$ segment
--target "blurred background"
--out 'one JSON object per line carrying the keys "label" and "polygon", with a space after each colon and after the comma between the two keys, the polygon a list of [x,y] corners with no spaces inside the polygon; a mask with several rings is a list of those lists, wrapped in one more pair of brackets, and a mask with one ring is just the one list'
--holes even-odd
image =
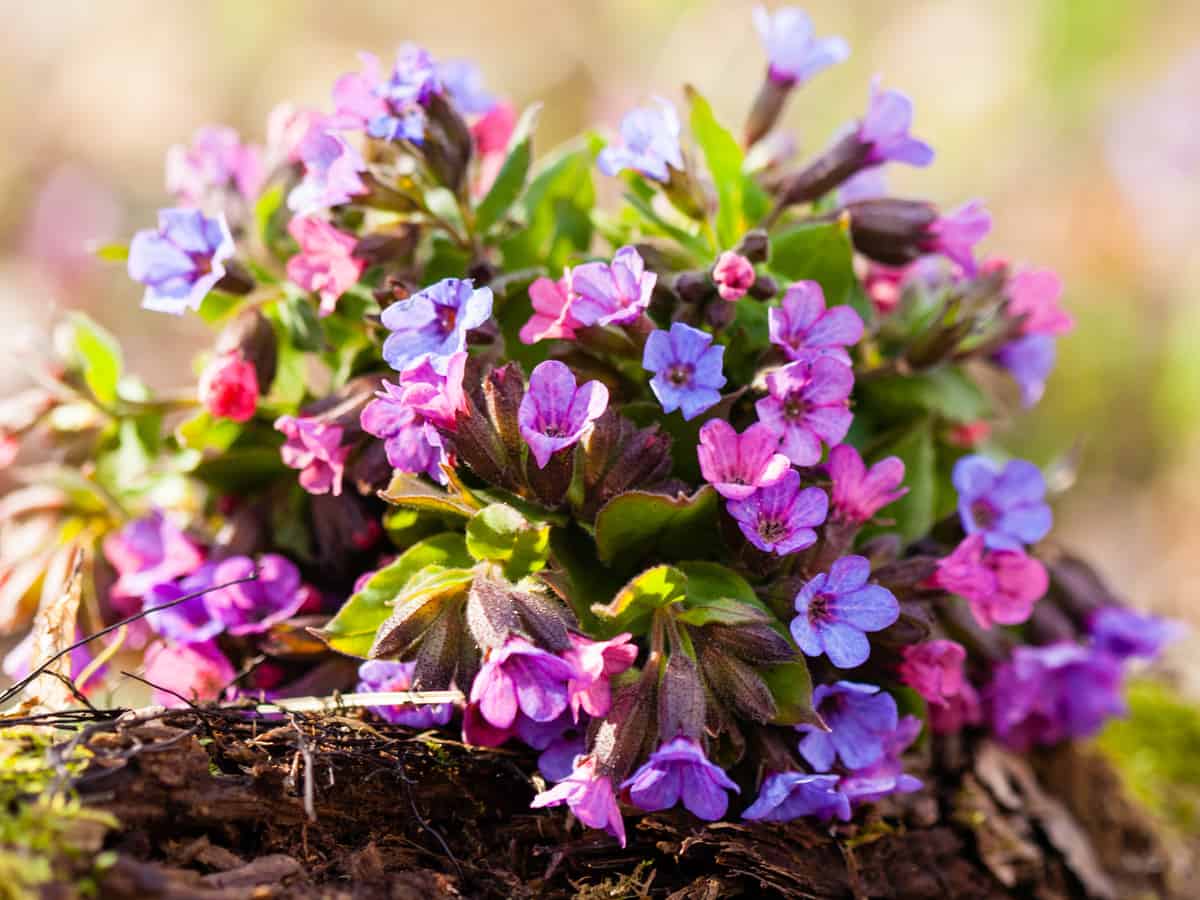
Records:
{"label": "blurred background", "polygon": [[[1059,345],[1059,366],[1040,408],[1006,427],[1005,443],[1041,464],[1072,457],[1079,463],[1075,489],[1057,501],[1057,540],[1083,550],[1139,607],[1191,621],[1190,650],[1200,647],[1200,327],[1200,254],[1192,246],[1200,225],[1200,3],[1181,0],[804,0],[820,35],[842,34],[853,46],[851,61],[824,73],[793,97],[786,117],[806,153],[820,149],[838,126],[862,112],[872,73],[914,98],[917,133],[939,150],[931,169],[890,172],[892,190],[949,204],[982,197],[995,215],[995,227],[983,251],[1060,271],[1079,328]],[[469,57],[481,64],[491,88],[521,104],[543,100],[542,150],[593,123],[612,128],[626,107],[655,93],[678,100],[684,81],[698,86],[729,125],[739,127],[765,68],[747,3],[728,0],[508,0],[504,4],[447,0],[435,3],[286,0],[186,2],[182,0],[66,0],[39,4],[0,0],[0,196],[0,393],[21,387],[31,359],[48,345],[48,323],[63,308],[82,308],[121,337],[131,366],[160,388],[189,382],[188,356],[206,340],[199,320],[142,313],[139,290],[119,267],[91,261],[85,245],[126,240],[167,201],[162,182],[164,151],[207,123],[229,123],[250,140],[263,140],[268,112],[280,100],[326,108],[335,76],[356,68],[360,48],[387,57],[402,40],[419,40],[439,58]],[[1200,697],[1200,665],[1181,666],[1191,695]]]}

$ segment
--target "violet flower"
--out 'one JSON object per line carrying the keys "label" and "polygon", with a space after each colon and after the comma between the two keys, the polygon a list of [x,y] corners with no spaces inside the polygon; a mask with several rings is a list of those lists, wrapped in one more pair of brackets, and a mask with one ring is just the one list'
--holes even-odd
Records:
{"label": "violet flower", "polygon": [[759,6],[753,10],[754,23],[767,53],[771,80],[787,88],[805,83],[820,71],[848,58],[849,48],[845,41],[839,37],[815,39],[809,15],[797,7],[783,7],[770,14],[765,7]]}
{"label": "violet flower", "polygon": [[569,701],[569,680],[577,674],[568,662],[518,637],[510,637],[501,647],[490,650],[471,687],[470,702],[478,705],[479,714],[495,729],[511,728],[520,712],[537,722],[548,722],[557,718],[567,709]]}
{"label": "violet flower", "polygon": [[335,310],[338,298],[359,281],[367,262],[352,255],[358,241],[354,236],[340,231],[319,217],[297,217],[292,219],[288,226],[288,233],[300,244],[300,252],[289,259],[286,268],[288,278],[303,289],[317,293],[320,299],[319,311],[321,316],[327,316]]}
{"label": "violet flower", "polygon": [[922,720],[911,714],[899,719],[896,726],[883,740],[883,753],[874,763],[854,770],[842,778],[838,790],[853,803],[864,803],[875,802],[886,796],[897,793],[910,793],[923,787],[921,780],[907,774],[903,770],[901,755],[917,738],[922,728]]}
{"label": "violet flower", "polygon": [[566,804],[583,825],[593,828],[603,828],[617,838],[623,848],[626,844],[626,835],[611,776],[598,774],[596,760],[589,756],[576,758],[574,769],[569,776],[553,787],[537,795],[531,803],[531,808],[541,808]]}
{"label": "violet flower", "polygon": [[206,126],[196,132],[190,146],[174,145],[168,149],[166,157],[166,188],[181,205],[201,207],[217,193],[232,188],[245,200],[252,200],[258,193],[266,175],[260,149],[251,144],[243,144],[236,130],[225,126]]}
{"label": "violet flower", "polygon": [[858,141],[869,148],[864,164],[868,166],[877,166],[887,162],[900,162],[919,167],[930,165],[934,157],[934,152],[928,144],[909,135],[913,110],[911,99],[899,92],[891,90],[881,91],[877,77],[872,80],[870,98],[866,114],[859,124],[856,134]]}
{"label": "violet flower", "polygon": [[768,309],[768,326],[770,342],[781,348],[790,360],[809,360],[822,356],[834,359],[847,366],[852,364],[846,348],[859,342],[864,334],[863,320],[852,307],[842,304],[827,310],[822,288],[816,281],[800,281],[792,284],[786,291],[779,307]]}
{"label": "violet flower", "polygon": [[[208,641],[219,635],[225,628],[224,622],[210,611],[207,595],[201,594],[167,609],[147,614],[144,619],[155,633],[171,642],[180,643],[200,643]],[[178,580],[160,583],[144,594],[142,608],[148,610],[210,588],[214,584],[213,577],[215,563],[205,563],[190,574]]]}
{"label": "violet flower", "polygon": [[1028,335],[1042,335],[1057,337],[1069,333],[1075,326],[1073,318],[1060,304],[1062,284],[1057,274],[1050,269],[1034,269],[1019,272],[1012,277],[1007,287],[1008,302],[1005,311],[1008,316],[1021,319],[1021,333]]}
{"label": "violet flower", "polygon": [[849,769],[860,769],[875,763],[884,756],[886,740],[897,726],[898,716],[895,699],[874,685],[839,680],[831,685],[818,685],[813,692],[813,706],[829,728],[828,733],[811,724],[798,724],[795,729],[805,735],[798,744],[800,752],[813,768],[822,772],[830,770],[838,758]]}
{"label": "violet flower", "polygon": [[1044,334],[1028,334],[1002,345],[992,356],[992,360],[1011,375],[1020,389],[1021,405],[1027,409],[1037,405],[1044,393],[1046,384],[1056,364],[1056,342],[1054,338]]}
{"label": "violet flower", "polygon": [[853,417],[847,405],[854,382],[852,369],[832,358],[820,357],[809,361],[803,360],[791,363],[769,373],[766,379],[768,396],[756,402],[755,407],[760,419],[779,439],[781,452],[793,463],[800,466],[811,466],[819,462],[822,454],[822,441],[833,447],[841,442],[848,431]]}
{"label": "violet flower", "polygon": [[[862,200],[875,199],[886,196],[888,191],[884,174],[882,169],[877,167],[862,170],[845,181],[837,188],[837,205],[843,207]],[[869,289],[868,295],[876,299]],[[881,304],[876,302],[876,308],[880,309]],[[869,282],[864,282],[864,287],[869,287]]]}
{"label": "violet flower", "polygon": [[611,263],[597,262],[583,263],[572,270],[570,284],[572,295],[570,313],[581,326],[629,324],[639,319],[648,307],[657,278],[655,273],[646,271],[643,259],[633,246],[624,246],[617,251]]}
{"label": "violet flower", "polygon": [[698,818],[712,822],[723,817],[728,807],[727,790],[741,791],[721,768],[709,761],[700,744],[691,738],[680,736],[663,743],[633,775],[622,784],[622,789],[629,789],[631,802],[645,811],[657,811],[672,808],[680,802]]}
{"label": "violet flower", "polygon": [[[366,693],[408,691],[412,689],[415,663],[372,659],[362,663],[358,670],[358,682],[355,692]],[[447,724],[453,716],[454,708],[451,703],[433,704],[400,703],[367,707],[371,711],[390,723],[423,729]]]}
{"label": "violet flower", "polygon": [[116,571],[118,578],[110,588],[110,595],[115,598],[139,598],[156,585],[190,574],[204,561],[204,554],[200,547],[188,537],[159,510],[155,509],[147,515],[130,522],[104,540],[103,552]]}
{"label": "violet flower", "polygon": [[1185,629],[1181,623],[1116,606],[1109,606],[1098,609],[1087,624],[1093,647],[1122,660],[1136,657],[1152,660],[1159,656],[1167,644],[1181,636]]}
{"label": "violet flower", "polygon": [[1025,545],[1035,543],[1047,534],[1052,524],[1051,510],[1045,502],[1046,485],[1040,470],[1032,463],[1022,460],[1011,460],[1002,467],[983,456],[975,454],[960,458],[953,468],[952,482],[958,493],[958,508],[963,529],[968,534],[982,533],[986,546],[992,549],[1022,550]]}
{"label": "violet flower", "polygon": [[548,360],[539,364],[530,375],[528,388],[518,408],[519,430],[534,456],[539,468],[544,468],[556,452],[574,445],[590,432],[594,422],[608,408],[608,388],[598,381],[590,381],[577,387],[576,378],[568,366],[556,360]]}
{"label": "violet flower", "polygon": [[791,467],[787,457],[777,451],[778,439],[769,428],[761,424],[752,425],[739,435],[730,424],[722,419],[711,419],[700,428],[697,452],[702,475],[722,497],[732,500],[745,499],[761,488],[778,482]]}
{"label": "violet flower", "polygon": [[[34,670],[35,634],[31,631],[5,654],[0,665],[0,671],[13,682],[26,678]],[[87,693],[90,689],[99,685],[107,670],[107,665],[96,666],[83,682],[78,679],[92,666],[94,658],[87,644],[82,644],[72,649],[68,654],[70,677],[83,692]],[[75,632],[75,640],[80,640],[85,636],[77,626]]]}
{"label": "violet flower", "polygon": [[905,646],[901,649],[902,659],[898,672],[902,682],[916,691],[930,704],[940,705],[962,692],[965,681],[963,669],[966,658],[966,652],[963,646],[955,641],[944,639],[936,639]]}
{"label": "violet flower", "polygon": [[762,784],[758,798],[743,813],[743,818],[748,820],[785,822],[812,815],[824,822],[835,818],[848,822],[851,817],[850,803],[847,797],[836,789],[840,779],[837,775],[811,774],[789,771],[768,774]]}
{"label": "violet flower", "polygon": [[363,131],[371,121],[388,113],[386,102],[379,95],[382,82],[380,63],[377,55],[367,52],[360,52],[358,56],[361,63],[361,71],[342,75],[335,81],[332,92],[334,113],[329,122],[330,127]]}
{"label": "violet flower", "polygon": [[908,492],[908,488],[901,486],[905,473],[904,462],[895,456],[885,458],[867,468],[857,450],[849,445],[841,444],[830,450],[828,469],[832,484],[832,504],[835,516],[842,521],[854,524],[863,524],[870,520],[879,510],[897,500]]}
{"label": "violet flower", "polygon": [[924,248],[928,253],[940,253],[958,265],[969,276],[975,275],[978,269],[974,256],[974,246],[991,231],[991,217],[978,201],[971,201],[953,212],[940,217],[929,226]]}
{"label": "violet flower", "polygon": [[563,659],[575,670],[568,683],[571,712],[577,722],[581,710],[590,716],[599,717],[606,715],[611,703],[610,679],[632,666],[638,654],[637,644],[631,643],[632,634],[622,633],[606,641],[595,641],[571,631],[568,635],[571,648],[563,653]]}
{"label": "violet flower", "polygon": [[295,616],[308,597],[301,590],[300,572],[291,561],[277,554],[264,554],[255,561],[245,556],[231,556],[217,563],[212,572],[212,584],[221,585],[258,573],[256,579],[217,589],[204,596],[211,614],[223,622],[228,632],[235,635],[256,634],[267,631],[271,626]]}
{"label": "violet flower", "polygon": [[834,562],[827,574],[821,573],[807,582],[794,598],[794,607],[798,614],[791,622],[790,631],[797,644],[806,655],[818,656],[824,653],[837,668],[854,668],[867,660],[870,654],[870,644],[864,633],[882,630],[895,622],[899,616],[899,604],[892,593],[881,586],[867,583],[871,572],[870,561],[860,556],[846,556]]}
{"label": "violet flower", "polygon": [[459,112],[465,116],[484,116],[497,105],[496,97],[485,89],[483,76],[480,69],[473,61],[463,59],[441,61],[436,67],[436,75],[442,86]]}
{"label": "violet flower", "polygon": [[174,644],[156,643],[147,650],[144,661],[145,679],[153,685],[152,700],[154,704],[174,708],[186,706],[186,700],[206,701],[219,699],[224,690],[235,681],[237,674],[233,666],[213,641],[200,643]]}
{"label": "violet flower", "polygon": [[299,482],[308,493],[341,495],[344,466],[352,448],[341,445],[344,433],[343,427],[321,423],[314,418],[286,416],[278,417],[274,424],[275,429],[284,434],[286,440],[280,451],[282,461],[288,467],[300,471]]}
{"label": "violet flower", "polygon": [[712,270],[712,278],[722,299],[728,301],[736,301],[746,294],[756,281],[756,274],[753,266],[747,258],[733,251],[725,251],[719,257]]}
{"label": "violet flower", "polygon": [[382,313],[381,322],[391,333],[384,343],[383,356],[392,368],[402,371],[428,359],[436,372],[444,374],[451,356],[465,349],[468,332],[486,322],[492,314],[493,294],[489,287],[475,288],[470,279],[446,278],[401,301],[388,306]]}
{"label": "violet flower", "polygon": [[655,373],[649,384],[666,414],[680,409],[684,420],[691,420],[720,401],[720,389],[727,383],[722,371],[724,347],[713,343],[712,335],[680,322],[673,322],[669,331],[655,330],[647,337],[642,363],[643,369]]}
{"label": "violet flower", "polygon": [[441,467],[448,457],[439,431],[415,409],[410,400],[410,389],[406,386],[393,384],[385,380],[381,389],[362,411],[360,421],[364,431],[383,440],[388,463],[397,471],[415,474],[424,473],[439,483],[446,483],[446,476]]}
{"label": "violet flower", "polygon": [[802,488],[799,473],[789,467],[780,479],[765,487],[761,487],[744,499],[727,501],[726,508],[748,540],[760,550],[782,556],[797,552],[815,544],[817,539],[815,528],[825,521],[828,510],[828,498],[824,491],[816,487]]}
{"label": "violet flower", "polygon": [[1032,613],[1034,605],[1045,593],[1049,585],[1049,577],[1042,563],[1019,550],[987,550],[981,533],[966,537],[950,555],[938,561],[936,570],[930,581],[931,585],[967,599],[974,616],[982,627],[989,628],[994,624],[1014,625],[1025,622]]}
{"label": "violet flower", "polygon": [[127,267],[130,278],[145,285],[142,305],[145,309],[178,315],[189,309],[198,310],[203,299],[226,274],[224,262],[234,256],[235,248],[233,239],[223,215],[210,218],[194,207],[159,210],[157,229],[137,231],[130,244]]}
{"label": "violet flower", "polygon": [[571,313],[570,270],[566,270],[562,279],[555,281],[544,276],[537,278],[528,289],[534,313],[520,331],[520,340],[527,345],[546,339],[574,339],[576,330],[583,326]]}
{"label": "violet flower", "polygon": [[624,169],[633,169],[648,178],[665,183],[671,179],[671,170],[682,171],[684,166],[680,141],[680,123],[674,108],[670,103],[660,98],[656,98],[657,107],[641,107],[630,110],[623,118],[620,127],[620,143],[607,145],[597,156],[597,165],[604,174],[614,176]]}
{"label": "violet flower", "polygon": [[360,153],[337,133],[328,130],[328,123],[317,121],[312,124],[296,149],[306,170],[303,179],[288,195],[288,207],[297,215],[308,215],[319,210],[349,203],[354,197],[367,193],[367,187],[360,174],[366,171],[366,165]]}

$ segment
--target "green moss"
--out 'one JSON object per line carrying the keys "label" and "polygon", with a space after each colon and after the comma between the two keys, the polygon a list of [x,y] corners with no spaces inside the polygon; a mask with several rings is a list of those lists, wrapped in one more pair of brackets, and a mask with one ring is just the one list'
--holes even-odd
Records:
{"label": "green moss", "polygon": [[1181,700],[1169,687],[1157,682],[1144,680],[1131,683],[1128,691],[1129,717],[1111,722],[1098,739],[1097,744],[1115,763],[1136,796],[1151,809],[1186,834],[1200,834],[1200,709]]}

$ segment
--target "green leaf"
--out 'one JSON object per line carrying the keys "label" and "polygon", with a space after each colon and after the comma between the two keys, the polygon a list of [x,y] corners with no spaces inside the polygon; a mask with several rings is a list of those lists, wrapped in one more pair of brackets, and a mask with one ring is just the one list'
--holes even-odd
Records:
{"label": "green leaf", "polygon": [[937,493],[936,472],[936,456],[934,443],[932,421],[927,419],[919,422],[909,429],[892,445],[884,449],[880,455],[895,454],[905,463],[904,485],[909,488],[908,493],[887,508],[887,515],[896,521],[895,528],[905,540],[911,541],[926,535],[936,520]]}
{"label": "green leaf", "polygon": [[198,310],[198,315],[206,324],[214,325],[229,317],[239,305],[242,297],[221,291],[212,290],[204,297]]}
{"label": "green leaf", "polygon": [[466,546],[474,558],[503,564],[505,577],[512,583],[539,571],[546,565],[549,553],[550,527],[544,524],[533,524],[514,508],[505,504],[491,504],[478,512],[471,518],[466,527]]}
{"label": "green leaf", "polygon": [[87,315],[77,312],[71,315],[73,349],[82,368],[85,381],[92,394],[103,404],[112,404],[117,398],[117,387],[121,377],[123,366],[121,351],[115,338]]}
{"label": "green leaf", "polygon": [[758,667],[757,671],[769,688],[777,706],[777,714],[771,723],[779,725],[794,725],[803,723],[821,725],[822,721],[812,706],[812,680],[805,661],[801,659],[793,662]]}
{"label": "green leaf", "polygon": [[181,447],[202,452],[222,452],[228,450],[242,433],[243,429],[239,423],[223,418],[215,418],[206,410],[201,410],[183,422],[175,429],[175,437]]}
{"label": "green leaf", "polygon": [[532,137],[541,109],[541,104],[537,103],[526,109],[518,122],[510,139],[505,160],[489,191],[477,207],[475,224],[478,233],[484,234],[503,217],[519,196],[525,184],[532,160]]}
{"label": "green leaf", "polygon": [[896,421],[911,420],[913,414],[931,413],[955,422],[972,422],[987,416],[990,410],[988,399],[978,385],[959,366],[943,366],[932,370],[903,376],[862,379],[859,384],[860,398],[874,409],[881,421]]}
{"label": "green leaf", "polygon": [[325,344],[325,338],[321,322],[314,305],[308,296],[290,292],[285,295],[278,305],[279,320],[286,332],[290,343],[298,350],[309,352],[321,351]]}
{"label": "green leaf", "polygon": [[677,567],[687,575],[686,602],[687,611],[677,617],[679,621],[696,626],[711,624],[737,625],[763,621],[770,613],[757,597],[751,585],[734,571],[718,563],[702,561],[681,562]]}
{"label": "green leaf", "polygon": [[93,249],[93,255],[100,260],[107,262],[123,262],[127,261],[129,253],[129,246],[125,244],[110,243],[99,246]]}
{"label": "green leaf", "polygon": [[391,504],[412,509],[418,509],[451,514],[468,518],[473,517],[480,507],[463,494],[454,494],[423,481],[416,475],[405,473],[400,473],[394,476],[387,489],[379,492],[380,497]]}
{"label": "green leaf", "polygon": [[708,101],[689,85],[686,89],[691,108],[690,123],[692,132],[703,153],[718,194],[717,234],[722,248],[732,248],[745,231],[743,188],[743,154],[738,142],[716,119]]}
{"label": "green leaf", "polygon": [[551,531],[551,548],[555,562],[564,569],[569,583],[560,585],[559,592],[575,613],[583,629],[590,634],[599,627],[592,610],[593,605],[605,605],[620,590],[624,583],[620,575],[599,562],[593,539],[576,523],[572,522],[563,527],[554,527]]}
{"label": "green leaf", "polygon": [[615,497],[600,510],[595,523],[595,534],[599,555],[602,560],[622,568],[652,555],[673,559],[701,557],[716,550],[720,544],[717,519],[719,506],[717,494],[711,486],[705,485],[691,496],[681,495],[674,497],[642,491],[629,491]]}
{"label": "green leaf", "polygon": [[850,304],[867,323],[874,317],[873,309],[864,294],[853,269],[853,250],[849,235],[848,221],[799,224],[771,238],[770,269],[787,280],[813,280],[821,285],[828,306]]}
{"label": "green leaf", "polygon": [[264,242],[267,246],[271,245],[271,230],[273,219],[282,206],[284,195],[283,184],[277,183],[272,186],[261,195],[255,203],[253,212],[255,224],[258,234],[262,236]]}
{"label": "green leaf", "polygon": [[643,572],[627,583],[607,605],[596,604],[591,609],[600,621],[601,629],[608,635],[629,631],[635,634],[643,634],[648,628],[655,609],[683,600],[686,595],[686,575],[676,567],[661,565]]}
{"label": "green leaf", "polygon": [[624,194],[624,199],[642,220],[642,226],[651,232],[667,236],[673,239],[694,256],[700,259],[708,259],[712,254],[712,250],[702,238],[681,226],[668,221],[653,208],[651,199],[631,191]]}
{"label": "green leaf", "polygon": [[769,309],[767,304],[746,296],[736,304],[734,321],[720,341],[725,345],[724,370],[734,383],[747,384],[753,381],[763,350],[769,345]]}
{"label": "green leaf", "polygon": [[426,284],[450,277],[464,278],[469,264],[469,254],[446,235],[436,231],[431,238],[431,255],[424,269],[423,278]]}
{"label": "green leaf", "polygon": [[243,494],[266,486],[291,472],[281,461],[277,446],[246,446],[234,448],[226,452],[200,461],[192,471],[195,477],[224,493]]}

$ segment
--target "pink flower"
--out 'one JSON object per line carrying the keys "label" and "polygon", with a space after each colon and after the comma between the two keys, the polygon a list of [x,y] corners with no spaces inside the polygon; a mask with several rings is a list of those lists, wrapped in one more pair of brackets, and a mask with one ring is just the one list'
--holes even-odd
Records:
{"label": "pink flower", "polygon": [[313,126],[323,120],[322,114],[312,109],[296,107],[289,103],[281,103],[273,108],[269,114],[267,128],[267,169],[284,163],[293,164],[301,162],[300,144]]}
{"label": "pink flower", "polygon": [[928,718],[931,731],[940,734],[956,733],[968,725],[979,725],[983,719],[982,704],[978,693],[972,684],[964,679],[959,692],[950,697],[944,703],[931,703],[928,707]]}
{"label": "pink flower", "polygon": [[471,125],[470,130],[480,156],[505,153],[517,121],[516,112],[512,104],[505,101],[498,101],[484,115]]}
{"label": "pink flower", "polygon": [[365,261],[355,258],[352,254],[357,242],[354,237],[338,230],[320,218],[307,216],[293,218],[288,227],[289,234],[299,242],[301,252],[287,261],[287,276],[303,289],[318,293],[320,297],[320,316],[326,316],[334,311],[338,298],[359,280],[365,267]]}
{"label": "pink flower", "polygon": [[1008,286],[1009,301],[1007,307],[1007,314],[1014,318],[1024,317],[1020,328],[1023,334],[1036,334],[1059,336],[1071,331],[1075,324],[1071,315],[1059,305],[1063,285],[1056,273],[1048,269],[1025,270],[1013,276]]}
{"label": "pink flower", "polygon": [[204,552],[159,510],[155,510],[148,515],[130,522],[118,531],[109,535],[103,545],[104,554],[118,574],[118,578],[109,591],[113,598],[139,598],[156,585],[192,573],[204,560]]}
{"label": "pink flower", "polygon": [[576,672],[569,680],[568,689],[572,714],[577,722],[580,708],[591,716],[600,717],[608,712],[611,700],[610,678],[629,668],[637,658],[637,646],[629,642],[632,636],[628,633],[622,633],[607,641],[594,641],[572,632],[569,636],[572,647],[563,653],[563,659],[573,666]]}
{"label": "pink flower", "polygon": [[899,667],[900,680],[917,691],[930,704],[941,705],[962,691],[965,683],[963,672],[966,652],[962,645],[952,640],[939,639],[906,646],[902,649],[903,661]]}
{"label": "pink flower", "polygon": [[372,120],[388,114],[387,102],[379,95],[382,82],[379,59],[373,54],[360,51],[359,56],[362,68],[361,72],[348,73],[339,77],[333,86],[332,95],[335,112],[332,118],[337,127],[363,131]]}
{"label": "pink flower", "polygon": [[727,301],[737,301],[755,284],[756,276],[754,268],[747,258],[731,250],[721,253],[712,271],[712,276],[721,298]]}
{"label": "pink flower", "polygon": [[896,456],[888,457],[867,468],[857,450],[849,445],[839,445],[831,451],[828,466],[832,482],[832,504],[837,517],[844,521],[859,524],[869,521],[878,511],[906,494],[909,488],[900,487],[905,475],[904,463]]}
{"label": "pink flower", "polygon": [[299,418],[285,415],[278,418],[273,426],[288,439],[280,451],[284,465],[300,471],[299,483],[308,493],[340,495],[345,462],[350,452],[350,447],[341,445],[344,431],[340,426],[323,424],[311,418]]}
{"label": "pink flower", "polygon": [[746,499],[760,488],[779,482],[790,468],[788,458],[777,451],[779,438],[766,426],[760,423],[750,426],[740,436],[729,423],[721,419],[711,419],[700,429],[697,453],[702,475],[725,498],[735,500]]}
{"label": "pink flower", "polygon": [[235,130],[224,126],[209,126],[198,129],[190,146],[176,145],[169,148],[166,159],[166,184],[168,192],[174,195],[181,205],[200,206],[215,193],[232,187],[244,198],[251,199],[257,194],[265,178],[261,149],[253,145],[243,144]]}
{"label": "pink flower", "polygon": [[246,422],[254,416],[259,394],[259,387],[255,366],[243,358],[241,351],[234,350],[214,358],[205,369],[199,380],[198,390],[200,401],[212,417],[229,419],[236,422]]}
{"label": "pink flower", "polygon": [[223,690],[236,679],[236,671],[213,641],[190,644],[155,644],[146,653],[144,670],[146,679],[155,687],[152,697],[154,703],[169,707],[186,706],[184,699],[201,701],[218,699]]}
{"label": "pink flower", "polygon": [[854,309],[846,305],[838,305],[827,309],[822,287],[815,281],[802,281],[792,284],[786,291],[780,307],[770,309],[768,313],[769,336],[772,343],[780,347],[790,360],[808,360],[825,355],[847,366],[853,365],[846,348],[857,343],[863,338],[864,326],[861,318]]}
{"label": "pink flower", "polygon": [[543,276],[535,280],[528,289],[535,313],[520,330],[520,338],[523,343],[532,344],[545,339],[574,339],[576,329],[584,326],[572,316],[570,309],[570,270],[557,282]]}
{"label": "pink flower", "polygon": [[933,586],[966,598],[977,621],[986,629],[995,624],[1013,625],[1025,622],[1031,614],[1036,601],[1044,595],[1049,585],[1048,575],[1042,563],[1018,550],[990,550],[985,547],[983,533],[977,532],[964,539],[953,553],[939,561],[937,570],[930,580]]}
{"label": "pink flower", "polygon": [[948,442],[956,446],[971,449],[975,448],[987,440],[991,432],[991,424],[982,419],[973,422],[956,424],[950,428],[947,437]]}
{"label": "pink flower", "polygon": [[537,795],[531,803],[532,809],[566,804],[574,815],[585,825],[592,828],[604,828],[618,840],[623,848],[627,842],[623,821],[610,775],[597,775],[596,762],[592,757],[576,757],[574,769],[569,776],[554,787]]}

